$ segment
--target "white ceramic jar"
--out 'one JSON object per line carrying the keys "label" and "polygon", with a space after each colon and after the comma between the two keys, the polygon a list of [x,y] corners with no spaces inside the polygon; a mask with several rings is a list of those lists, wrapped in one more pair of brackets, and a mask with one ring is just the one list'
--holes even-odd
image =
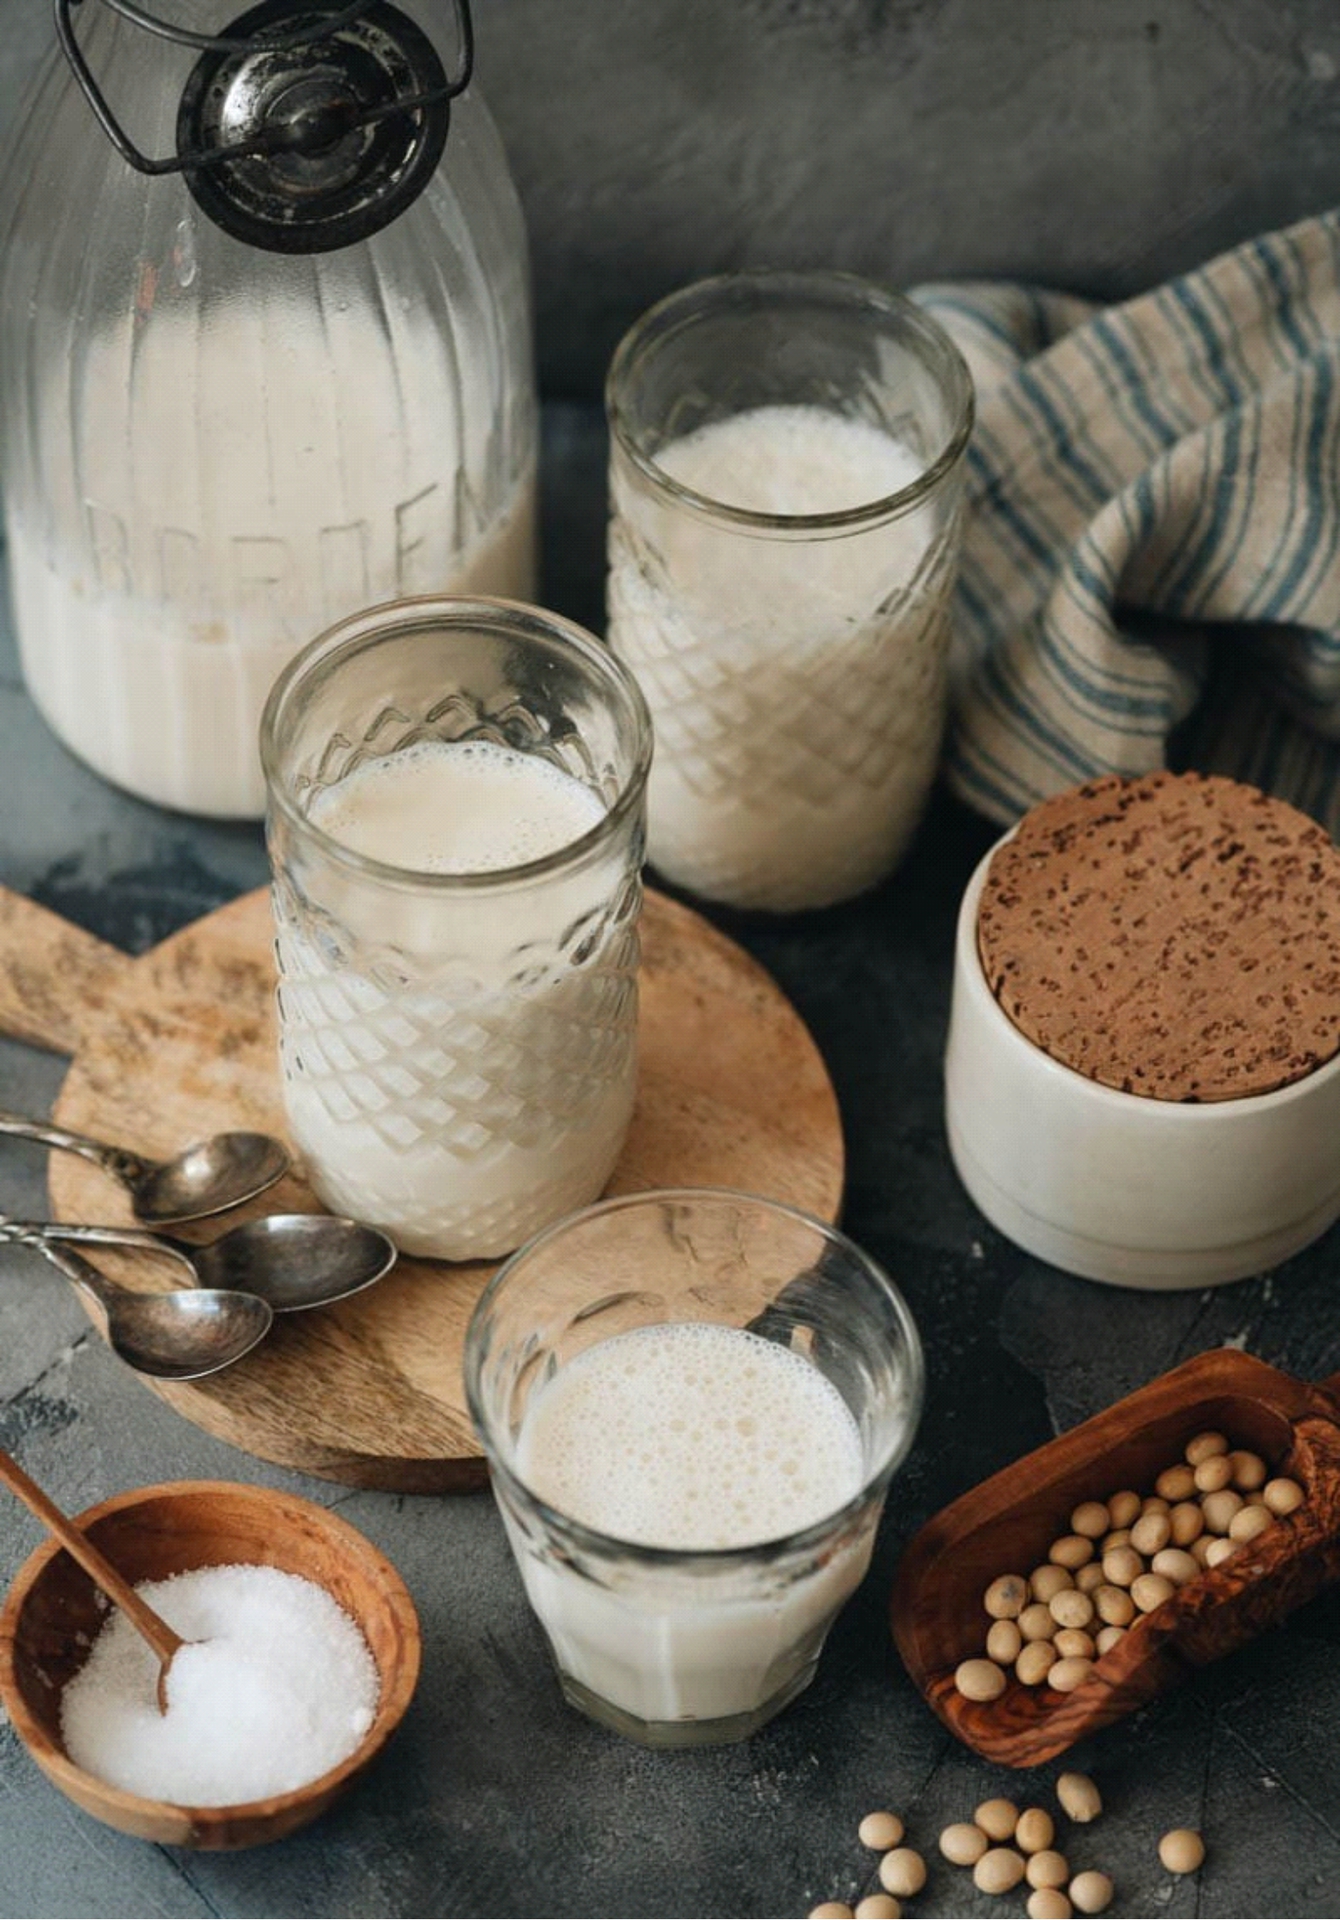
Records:
{"label": "white ceramic jar", "polygon": [[966,889],[958,916],[951,1015],[945,1066],[946,1126],[955,1167],[973,1200],[994,1226],[1023,1249],[1071,1273],[1112,1284],[1157,1290],[1212,1285],[1248,1277],[1290,1257],[1318,1237],[1340,1214],[1340,1057],[1274,1092],[1205,1104],[1158,1100],[1103,1086],[1055,1060],[1016,1028],[991,992],[978,955],[977,913],[995,847],[981,861]]}

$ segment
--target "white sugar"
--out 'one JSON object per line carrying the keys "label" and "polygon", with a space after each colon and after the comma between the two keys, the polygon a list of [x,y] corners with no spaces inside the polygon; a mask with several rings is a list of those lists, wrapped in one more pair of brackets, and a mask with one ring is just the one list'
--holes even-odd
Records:
{"label": "white sugar", "polygon": [[323,1588],[298,1576],[260,1565],[207,1567],[135,1589],[189,1644],[176,1653],[169,1671],[167,1714],[157,1710],[157,1659],[119,1611],[111,1611],[83,1668],[66,1686],[62,1700],[62,1735],[70,1759],[105,1782],[133,1793],[186,1806],[229,1806],[289,1792],[318,1778],[354,1751],[372,1723],[380,1690],[375,1664],[355,1623]]}

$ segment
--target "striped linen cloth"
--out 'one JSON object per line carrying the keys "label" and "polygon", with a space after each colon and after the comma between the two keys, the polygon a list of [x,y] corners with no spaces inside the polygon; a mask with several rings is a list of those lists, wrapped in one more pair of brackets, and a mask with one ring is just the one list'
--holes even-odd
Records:
{"label": "striped linen cloth", "polygon": [[968,456],[968,516],[956,609],[952,712],[945,767],[952,788],[976,809],[1005,824],[1041,798],[1099,773],[1137,774],[1167,764],[1230,774],[1293,802],[1340,836],[1340,213],[1325,214],[1244,245],[1185,276],[1116,307],[998,282],[933,284],[915,294],[960,344],[978,386],[977,424]]}

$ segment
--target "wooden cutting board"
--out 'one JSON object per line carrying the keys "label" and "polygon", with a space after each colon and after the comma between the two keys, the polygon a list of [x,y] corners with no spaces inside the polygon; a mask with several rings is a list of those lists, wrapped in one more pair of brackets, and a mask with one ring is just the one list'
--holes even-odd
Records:
{"label": "wooden cutting board", "polygon": [[[53,1114],[59,1123],[160,1158],[219,1129],[252,1128],[287,1135],[278,1074],[269,892],[242,896],[137,958],[128,957],[19,895],[0,889],[0,1032],[73,1057]],[[609,1192],[696,1185],[731,1186],[783,1199],[831,1221],[842,1197],[843,1147],[837,1103],[823,1061],[799,1017],[766,972],[692,910],[648,891],[643,923],[639,1096],[629,1136]],[[484,1466],[466,1408],[461,1367],[466,1326],[493,1264],[448,1264],[405,1258],[377,1287],[327,1309],[279,1317],[263,1346],[226,1372],[192,1383],[143,1382],[202,1429],[269,1461],[350,1484],[407,1492],[470,1491],[484,1483]],[[49,1180],[54,1218],[109,1223],[131,1221],[126,1195],[97,1168],[64,1151],[50,1155]],[[299,1171],[226,1223],[253,1213],[320,1210]],[[160,1263],[98,1253],[99,1265],[128,1286],[162,1286]],[[211,1238],[224,1222],[183,1230],[183,1237]],[[35,1270],[32,1285],[55,1284],[53,1275]],[[40,1262],[17,1249],[4,1259]]]}

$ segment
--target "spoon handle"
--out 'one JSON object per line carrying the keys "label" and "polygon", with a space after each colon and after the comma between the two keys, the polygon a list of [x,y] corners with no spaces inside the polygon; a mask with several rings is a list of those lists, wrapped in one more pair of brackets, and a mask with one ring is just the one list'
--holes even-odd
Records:
{"label": "spoon handle", "polygon": [[125,1292],[70,1247],[49,1240],[0,1215],[0,1240],[27,1247],[39,1253],[99,1309],[97,1316],[105,1334],[107,1330],[107,1311]]}
{"label": "spoon handle", "polygon": [[0,1447],[0,1481],[4,1482],[127,1617],[153,1650],[162,1665],[167,1663],[185,1642],[143,1599],[71,1520],[48,1497],[5,1450]]}
{"label": "spoon handle", "polygon": [[27,1139],[54,1149],[71,1151],[92,1162],[121,1182],[133,1181],[149,1170],[149,1163],[129,1151],[45,1122],[40,1122],[0,1109],[0,1134]]}
{"label": "spoon handle", "polygon": [[189,1283],[198,1284],[199,1277],[185,1243],[145,1229],[113,1227],[82,1223],[50,1222],[19,1222],[0,1214],[0,1238],[13,1238],[30,1245],[56,1242],[143,1250],[168,1257],[186,1270]]}

